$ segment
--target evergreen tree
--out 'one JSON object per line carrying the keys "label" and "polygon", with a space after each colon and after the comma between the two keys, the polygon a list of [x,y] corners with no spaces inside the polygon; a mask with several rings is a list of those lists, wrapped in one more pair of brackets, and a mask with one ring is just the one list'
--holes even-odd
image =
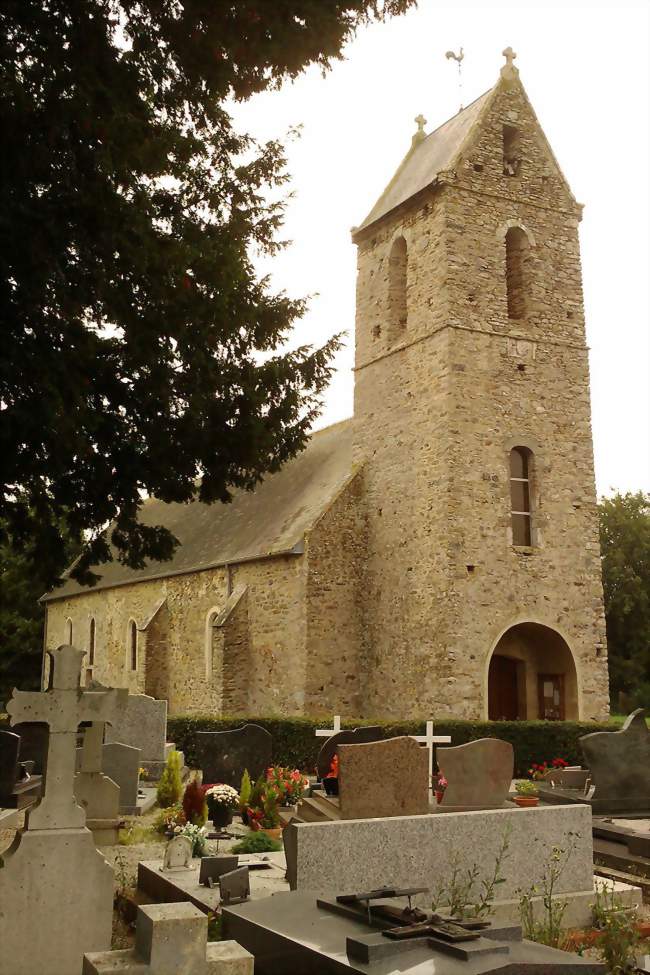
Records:
{"label": "evergreen tree", "polygon": [[414,0],[227,0],[4,0],[0,7],[0,305],[3,345],[0,373],[0,438],[4,475],[0,514],[12,545],[31,545],[54,580],[62,541],[59,522],[65,510],[72,537],[90,542],[74,571],[78,580],[90,582],[89,565],[110,558],[110,544],[125,563],[139,568],[146,558],[169,559],[176,541],[165,528],[138,524],[137,515],[144,493],[169,502],[228,501],[233,488],[249,489],[303,447],[328,379],[336,338],[317,350],[278,351],[305,304],[274,292],[254,271],[253,254],[275,252],[284,205],[273,201],[286,179],[283,145],[276,140],[261,146],[234,129],[226,107],[228,98],[242,99],[296,75],[311,63],[327,68],[360,23],[405,11]]}

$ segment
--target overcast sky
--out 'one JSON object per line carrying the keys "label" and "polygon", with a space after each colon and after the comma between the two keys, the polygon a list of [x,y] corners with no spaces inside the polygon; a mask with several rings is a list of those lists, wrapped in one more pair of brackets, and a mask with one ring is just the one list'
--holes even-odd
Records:
{"label": "overcast sky", "polygon": [[[585,209],[580,231],[590,360],[597,491],[650,489],[650,379],[649,116],[650,5],[647,0],[624,0],[615,5],[594,0],[503,0],[497,5],[486,0],[421,0],[418,9],[403,17],[361,30],[346,51],[346,59],[325,76],[314,70],[275,93],[264,93],[236,110],[237,122],[261,139],[279,137],[292,125],[303,124],[301,139],[289,146],[288,161],[294,196],[288,209],[284,235],[292,246],[271,261],[274,284],[294,295],[313,294],[308,312],[296,330],[296,342],[321,343],[335,331],[348,331],[347,346],[340,354],[319,427],[351,415],[356,248],[350,242],[350,227],[361,222],[393,174],[410,143],[418,113],[425,114],[428,132],[459,110],[496,82],[506,45],[514,47],[522,81],[572,190]],[[464,48],[461,94],[456,64],[445,58],[446,50]]]}

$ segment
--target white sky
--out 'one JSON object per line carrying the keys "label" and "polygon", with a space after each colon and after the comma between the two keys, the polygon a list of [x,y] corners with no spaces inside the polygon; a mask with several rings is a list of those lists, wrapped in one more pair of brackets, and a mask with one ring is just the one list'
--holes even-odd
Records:
{"label": "white sky", "polygon": [[346,52],[346,58],[324,77],[314,69],[278,92],[261,94],[235,110],[237,123],[261,139],[280,137],[291,126],[303,123],[302,137],[288,148],[288,164],[293,194],[283,234],[293,244],[270,262],[274,285],[294,295],[312,294],[309,310],[295,331],[295,343],[321,343],[337,330],[348,332],[318,427],[352,414],[356,250],[350,240],[350,227],[362,221],[408,149],[418,112],[428,118],[427,132],[457,112],[459,103],[457,64],[444,58],[446,50],[464,48],[462,101],[465,105],[494,84],[503,61],[501,50],[510,44],[518,54],[516,65],[540,121],[577,199],[586,205],[580,231],[590,360],[597,491],[650,489],[650,379],[649,117],[650,3],[646,0],[624,0],[615,5],[594,0],[503,0],[497,5],[479,0],[420,0],[419,8],[405,16],[361,30]]}

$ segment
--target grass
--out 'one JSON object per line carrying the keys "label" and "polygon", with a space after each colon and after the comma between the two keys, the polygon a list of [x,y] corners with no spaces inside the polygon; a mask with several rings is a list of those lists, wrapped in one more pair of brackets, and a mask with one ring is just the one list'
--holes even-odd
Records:
{"label": "grass", "polygon": [[119,831],[119,836],[118,841],[120,845],[134,845],[138,844],[160,842],[161,838],[160,834],[151,827],[133,821],[130,825]]}

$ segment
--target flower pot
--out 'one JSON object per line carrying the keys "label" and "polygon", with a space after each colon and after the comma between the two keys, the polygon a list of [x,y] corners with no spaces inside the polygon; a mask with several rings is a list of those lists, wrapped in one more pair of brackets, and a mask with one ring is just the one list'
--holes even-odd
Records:
{"label": "flower pot", "polygon": [[227,806],[217,805],[212,808],[210,813],[210,817],[215,829],[219,829],[229,825],[232,823],[233,815],[233,810]]}
{"label": "flower pot", "polygon": [[437,802],[439,804],[441,803],[444,797],[444,790],[435,790],[434,794]]}
{"label": "flower pot", "polygon": [[282,828],[278,826],[273,828],[261,828],[261,831],[267,834],[271,839],[276,840],[281,840],[282,832]]}
{"label": "flower pot", "polygon": [[323,784],[325,791],[326,795],[337,796],[339,795],[339,788],[338,777],[328,776],[323,779]]}
{"label": "flower pot", "polygon": [[514,800],[515,804],[522,808],[529,808],[538,806],[540,800],[539,796],[514,795]]}

